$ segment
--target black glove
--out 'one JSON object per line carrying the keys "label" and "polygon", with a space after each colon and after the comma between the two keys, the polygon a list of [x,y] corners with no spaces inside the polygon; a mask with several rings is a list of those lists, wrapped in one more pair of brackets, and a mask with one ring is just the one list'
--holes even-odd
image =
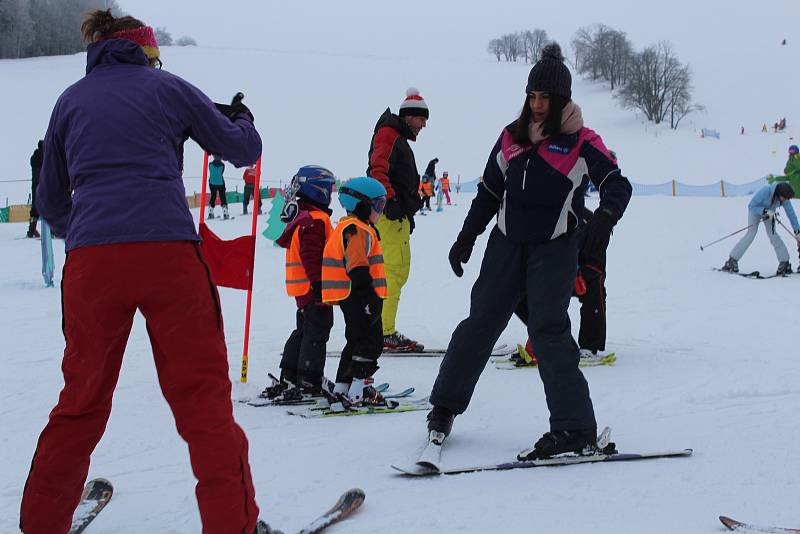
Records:
{"label": "black glove", "polygon": [[368,323],[370,326],[374,325],[382,320],[382,299],[371,289],[369,293],[364,295],[363,299],[365,304],[364,307],[364,312],[368,319]]}
{"label": "black glove", "polygon": [[403,218],[404,214],[402,207],[399,202],[395,199],[391,199],[386,202],[383,213],[386,218],[390,220],[397,221]]}
{"label": "black glove", "polygon": [[322,298],[321,281],[315,281],[311,283],[311,288],[312,298],[314,302],[318,304],[322,302]]}
{"label": "black glove", "polygon": [[606,250],[609,243],[612,228],[616,223],[616,219],[608,209],[598,209],[584,229],[583,243],[581,251],[582,255],[590,261],[600,259],[605,257]]}
{"label": "black glove", "polygon": [[254,116],[247,106],[243,104],[242,100],[244,96],[243,92],[238,92],[233,98],[230,105],[215,103],[215,105],[219,111],[232,120],[237,116],[243,114],[252,122],[254,122]]}
{"label": "black glove", "polygon": [[410,228],[409,234],[413,234],[415,227],[415,221],[413,216],[408,218],[409,222]]}
{"label": "black glove", "polygon": [[474,245],[476,237],[469,235],[462,231],[459,234],[455,242],[451,248],[448,257],[451,267],[456,276],[459,277],[463,276],[463,268],[461,264],[469,261]]}

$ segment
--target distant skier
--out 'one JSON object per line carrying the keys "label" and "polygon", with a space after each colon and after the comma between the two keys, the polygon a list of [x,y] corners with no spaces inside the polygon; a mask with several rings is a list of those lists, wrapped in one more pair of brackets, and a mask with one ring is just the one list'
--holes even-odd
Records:
{"label": "distant skier", "polygon": [[429,181],[432,189],[435,189],[437,180],[436,170],[435,168],[439,161],[438,157],[430,160],[425,170],[424,175],[429,177]]}
{"label": "distant skier", "polygon": [[758,223],[763,221],[765,230],[775,251],[779,264],[775,275],[787,275],[792,272],[788,251],[784,243],[777,234],[775,217],[777,208],[782,206],[789,219],[795,235],[800,237],[800,226],[790,200],[795,197],[795,191],[788,182],[778,182],[771,185],[766,185],[754,194],[748,205],[748,222],[750,226],[745,234],[732,250],[728,259],[720,270],[728,272],[739,272],[738,262],[745,253],[755,237],[758,229]]}
{"label": "distant skier", "polygon": [[[55,236],[64,237],[68,258],[63,269],[61,322],[66,345],[61,366],[65,384],[37,444],[22,496],[20,530],[26,534],[67,534],[87,477],[92,453],[105,432],[128,338],[138,310],[146,322],[161,390],[172,411],[179,434],[188,445],[203,533],[255,533],[259,513],[249,464],[247,437],[234,420],[226,345],[219,296],[201,252],[180,171],[182,146],[188,135],[206,149],[240,166],[254,164],[261,152],[261,140],[253,124],[251,112],[240,102],[225,117],[200,90],[173,74],[160,70],[159,52],[153,29],[131,16],[114,17],[109,8],[88,13],[81,29],[88,44],[86,75],[63,92],[54,106],[44,143],[44,155],[36,205]],[[165,487],[160,462],[141,445],[152,438],[140,429],[118,425],[117,431],[137,437],[126,445],[131,453],[140,453],[139,469],[151,475],[154,487]]]}
{"label": "distant skier", "polygon": [[[285,280],[287,293],[297,301],[296,327],[285,343],[281,363],[280,383],[267,388],[265,397],[300,398],[304,395],[321,396],[324,377],[326,346],[333,323],[333,307],[322,302],[322,280],[323,250],[333,231],[330,219],[332,212],[329,208],[335,177],[329,169],[315,165],[300,167],[293,179],[297,184],[298,211],[294,219],[288,223],[283,233],[275,242],[286,250],[286,271]],[[290,383],[296,386],[287,392]]]}
{"label": "distant skier", "polygon": [[326,303],[338,305],[344,315],[346,344],[341,355],[334,392],[351,405],[386,405],[385,399],[372,387],[372,376],[378,369],[377,361],[383,351],[382,309],[387,293],[387,285],[380,236],[375,227],[379,220],[386,204],[386,190],[380,182],[368,177],[359,177],[348,180],[338,190],[339,201],[348,213],[338,223],[325,247],[322,263],[322,300]]}
{"label": "distant skier", "polygon": [[423,209],[427,209],[427,211],[431,211],[430,201],[433,195],[433,189],[431,183],[431,177],[427,175],[423,175],[421,179],[420,186],[420,194],[423,204]]}
{"label": "distant skier", "polygon": [[224,176],[225,167],[219,155],[213,155],[213,161],[209,163],[209,177],[208,181],[210,190],[210,205],[208,219],[214,219],[215,216],[214,211],[218,194],[221,201],[224,219],[229,219],[228,205],[226,195],[226,190]]}
{"label": "distant skier", "polygon": [[[244,170],[243,177],[244,184],[243,199],[243,215],[248,215],[248,206],[251,198],[254,198],[257,174],[257,170],[256,165],[251,165]],[[262,200],[261,195],[259,195],[257,209],[257,214],[262,214]]]}
{"label": "distant skier", "polygon": [[570,331],[568,308],[578,269],[578,249],[577,234],[583,223],[581,216],[585,186],[579,169],[584,169],[600,190],[600,206],[583,231],[583,253],[594,262],[604,253],[613,227],[622,216],[631,197],[631,187],[598,135],[584,126],[580,108],[571,99],[571,77],[558,44],[546,45],[539,60],[529,72],[525,101],[519,118],[504,129],[491,152],[478,191],[448,258],[456,276],[463,276],[462,263],[468,262],[477,238],[495,216],[498,220],[489,239],[478,278],[472,290],[469,316],[454,330],[430,397],[433,408],[428,415],[428,431],[449,434],[454,417],[466,410],[477,382],[497,340],[517,306],[521,287],[527,287],[528,331],[536,352],[550,416],[550,429],[530,449],[519,454],[521,460],[540,458],[583,449],[596,443],[597,426],[587,383],[579,368],[579,351]]}
{"label": "distant skier", "polygon": [[31,202],[29,226],[26,236],[29,238],[39,238],[40,234],[37,229],[37,223],[39,218],[39,214],[36,207],[36,193],[39,181],[43,158],[43,150],[44,140],[39,140],[37,146],[30,159],[30,163],[32,175],[31,196]]}
{"label": "distant skier", "polygon": [[451,205],[450,191],[451,191],[450,187],[448,171],[444,171],[440,180],[440,187],[443,194],[446,200],[446,205]]}

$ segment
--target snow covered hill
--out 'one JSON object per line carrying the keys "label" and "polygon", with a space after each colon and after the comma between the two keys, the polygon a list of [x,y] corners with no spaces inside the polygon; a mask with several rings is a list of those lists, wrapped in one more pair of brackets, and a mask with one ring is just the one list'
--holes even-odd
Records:
{"label": "snow covered hill", "polygon": [[[585,369],[600,424],[612,425],[620,451],[639,451],[694,447],[693,458],[646,462],[462,475],[440,479],[411,480],[395,477],[388,464],[413,460],[425,438],[425,412],[310,421],[286,415],[281,409],[235,405],[236,417],[250,438],[252,467],[263,516],[291,533],[331,502],[340,491],[356,485],[367,490],[367,502],[355,518],[331,532],[569,532],[719,533],[716,515],[723,513],[765,523],[796,524],[797,405],[800,394],[796,341],[797,315],[793,298],[800,289],[800,279],[750,280],[710,271],[722,262],[730,242],[700,253],[697,245],[731,230],[742,219],[747,199],[653,198],[635,199],[613,237],[609,255],[609,347],[620,357],[614,367]],[[138,316],[128,347],[109,427],[92,460],[91,475],[109,477],[118,487],[113,502],[91,528],[96,534],[185,533],[200,531],[188,457],[158,388],[144,324]],[[15,239],[14,225],[0,225],[0,248],[5,258],[16,258],[0,271],[3,356],[0,365],[0,532],[13,532],[22,488],[36,440],[62,384],[59,365],[62,349],[58,290],[41,287],[38,243]],[[462,280],[452,276],[445,257],[470,201],[462,194],[442,213],[420,218],[412,240],[414,264],[398,318],[399,328],[433,346],[446,346],[453,329],[466,313],[471,285],[477,275],[486,235],[480,241]],[[534,370],[499,371],[490,366],[484,372],[469,411],[457,419],[444,458],[449,465],[508,460],[549,427],[540,380]],[[257,392],[267,383],[266,372],[276,372],[280,351],[294,321],[293,302],[283,293],[283,252],[258,237],[249,383],[234,385],[237,399]],[[383,358],[376,378],[398,389],[413,385],[421,395],[429,393],[440,359]],[[232,379],[237,381],[242,344],[244,293],[221,289]],[[766,239],[759,238],[742,262],[743,269],[772,270],[775,261]],[[226,238],[247,233],[250,220],[240,217],[230,222],[212,221],[212,228]],[[513,319],[500,341],[511,345],[526,339],[521,325]],[[329,348],[343,346],[343,320],[337,312]],[[63,251],[57,242],[57,267],[63,263]],[[335,373],[336,360],[328,360],[327,374]]]}

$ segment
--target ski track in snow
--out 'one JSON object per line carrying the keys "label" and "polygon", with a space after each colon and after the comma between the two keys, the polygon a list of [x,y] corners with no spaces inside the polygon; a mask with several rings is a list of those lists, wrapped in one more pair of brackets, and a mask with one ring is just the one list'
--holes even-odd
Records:
{"label": "ski track in snow", "polygon": [[[406,532],[575,531],[613,532],[720,532],[715,514],[728,512],[758,523],[792,524],[796,498],[798,370],[795,345],[796,309],[793,297],[800,289],[800,276],[755,282],[709,270],[724,260],[732,241],[701,253],[696,243],[723,233],[744,217],[747,199],[635,198],[612,238],[608,263],[609,348],[619,355],[615,366],[585,369],[600,425],[610,425],[619,450],[634,452],[693,447],[693,458],[463,475],[422,481],[394,476],[388,464],[413,462],[425,443],[425,412],[317,420],[287,416],[282,408],[254,408],[234,403],[235,416],[249,437],[251,462],[263,518],[291,533],[323,511],[347,487],[364,487],[368,497],[362,510],[331,532],[373,533],[376,525],[401,525]],[[92,533],[184,533],[200,531],[186,446],[174,432],[174,423],[158,388],[144,324],[138,316],[129,342],[107,432],[94,454],[89,476],[112,479],[116,489],[114,499],[92,525]],[[38,242],[12,239],[25,230],[22,225],[0,225],[0,248],[9,259],[0,277],[5,348],[0,369],[0,467],[0,532],[14,532],[21,493],[35,443],[61,386],[60,291],[41,287]],[[468,411],[457,419],[444,451],[445,466],[508,461],[549,428],[542,390],[536,370],[498,371],[487,365]],[[433,346],[446,346],[452,331],[467,312],[470,289],[479,269],[487,234],[481,237],[461,280],[451,275],[446,256],[470,202],[463,194],[458,206],[419,220],[412,241],[413,267],[397,319],[401,330]],[[282,346],[294,324],[294,303],[283,293],[283,252],[258,237],[249,383],[234,383],[233,398],[256,395],[268,382],[267,371],[276,372]],[[385,358],[375,378],[398,388],[414,385],[420,397],[429,393],[440,358]],[[245,293],[221,288],[232,380],[239,380]],[[741,263],[748,268],[771,269],[775,261],[771,247],[761,234]],[[245,218],[210,226],[227,238],[247,233],[251,222]],[[513,318],[498,343],[516,344],[526,339],[522,326]],[[329,347],[343,346],[343,320],[337,311]],[[55,241],[57,283],[64,258],[62,243]],[[337,359],[327,359],[327,375],[334,375]],[[573,325],[578,325],[578,303],[572,302]]]}

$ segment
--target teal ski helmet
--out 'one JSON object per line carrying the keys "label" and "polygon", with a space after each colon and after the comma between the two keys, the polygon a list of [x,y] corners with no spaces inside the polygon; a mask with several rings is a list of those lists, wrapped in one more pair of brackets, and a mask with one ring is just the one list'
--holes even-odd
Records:
{"label": "teal ski helmet", "polygon": [[378,212],[382,212],[386,199],[387,192],[385,188],[378,180],[368,177],[357,177],[349,180],[341,185],[338,190],[338,195],[340,203],[348,213],[354,213],[359,202],[363,202],[367,203]]}

